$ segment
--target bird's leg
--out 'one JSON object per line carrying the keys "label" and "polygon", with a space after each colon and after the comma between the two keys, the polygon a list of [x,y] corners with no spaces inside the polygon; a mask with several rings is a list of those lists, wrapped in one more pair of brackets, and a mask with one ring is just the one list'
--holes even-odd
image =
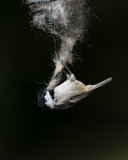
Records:
{"label": "bird's leg", "polygon": [[66,70],[65,70],[67,78],[68,79],[72,80],[70,81],[75,81],[76,79],[75,75],[73,74],[67,66],[66,64],[61,61],[61,62]]}

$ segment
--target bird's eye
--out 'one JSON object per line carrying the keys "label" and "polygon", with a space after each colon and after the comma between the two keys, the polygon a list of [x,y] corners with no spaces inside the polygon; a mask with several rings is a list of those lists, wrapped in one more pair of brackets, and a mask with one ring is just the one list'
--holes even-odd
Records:
{"label": "bird's eye", "polygon": [[49,90],[50,96],[51,94],[52,99],[54,99],[54,90]]}

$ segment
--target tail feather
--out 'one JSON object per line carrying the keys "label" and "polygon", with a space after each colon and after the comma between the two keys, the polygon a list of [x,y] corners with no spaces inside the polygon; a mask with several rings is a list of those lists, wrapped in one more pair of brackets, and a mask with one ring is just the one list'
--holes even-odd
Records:
{"label": "tail feather", "polygon": [[88,91],[89,92],[94,90],[110,82],[111,80],[112,82],[112,78],[111,77],[97,84],[93,85],[88,85],[86,86]]}

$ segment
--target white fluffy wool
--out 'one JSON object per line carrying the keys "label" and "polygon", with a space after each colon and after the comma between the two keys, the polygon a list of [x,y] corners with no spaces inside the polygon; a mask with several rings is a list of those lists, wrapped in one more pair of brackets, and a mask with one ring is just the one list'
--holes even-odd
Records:
{"label": "white fluffy wool", "polygon": [[[38,2],[35,4],[30,6],[30,10],[32,11],[42,9],[46,10],[46,11],[36,14],[33,17],[33,25],[40,29],[46,30],[47,28],[49,31],[49,32],[59,36],[60,37],[72,37],[75,39],[79,38],[84,29],[84,27],[88,25],[88,13],[89,9],[86,4],[86,0],[58,0],[44,3],[43,0],[42,1],[42,2],[39,0],[26,0],[26,3],[34,2]],[[54,27],[49,28],[49,25],[47,24],[45,18],[48,17],[49,21],[54,23]],[[39,2],[41,3],[38,3]]]}
{"label": "white fluffy wool", "polygon": [[[84,30],[87,30],[88,24],[89,23],[88,19],[89,13],[89,9],[87,6],[87,0],[26,0],[26,3],[29,4],[33,2],[35,2],[31,5],[29,5],[30,11],[31,14],[32,12],[33,19],[32,21],[34,26],[45,31],[47,31],[56,36],[59,37],[61,44],[60,42],[60,47],[59,51],[55,54],[55,56],[53,60],[55,62],[55,66],[56,66],[55,70],[48,87],[50,88],[54,88],[57,84],[59,81],[58,76],[57,78],[58,73],[61,73],[64,67],[61,62],[61,60],[64,64],[68,63],[72,64],[72,51],[73,47],[76,42],[76,40],[81,39]],[[41,9],[42,11],[35,14],[36,11],[40,11]]]}

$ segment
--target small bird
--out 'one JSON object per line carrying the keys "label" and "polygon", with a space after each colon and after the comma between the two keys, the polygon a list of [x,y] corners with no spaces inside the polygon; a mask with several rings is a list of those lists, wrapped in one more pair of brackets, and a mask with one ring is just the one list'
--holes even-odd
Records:
{"label": "small bird", "polygon": [[86,85],[76,79],[74,74],[70,71],[66,65],[65,66],[69,73],[67,75],[67,80],[61,84],[55,87],[54,89],[50,90],[47,88],[44,90],[40,90],[38,93],[38,105],[43,109],[57,110],[62,109],[66,109],[72,106],[81,100],[86,97],[94,90],[110,82],[112,79],[111,77],[97,84],[93,85]]}

